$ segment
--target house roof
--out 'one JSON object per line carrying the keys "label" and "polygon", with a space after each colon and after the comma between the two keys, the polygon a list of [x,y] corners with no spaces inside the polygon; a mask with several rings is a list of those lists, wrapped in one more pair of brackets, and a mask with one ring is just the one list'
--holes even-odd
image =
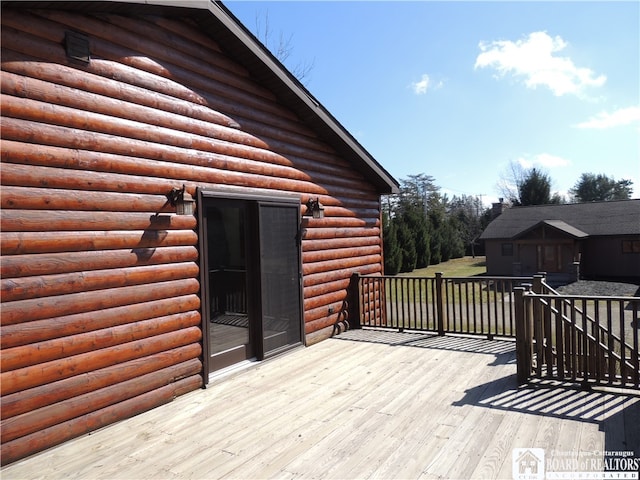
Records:
{"label": "house roof", "polygon": [[516,207],[505,209],[502,214],[492,221],[479,238],[483,240],[498,239],[514,239],[543,223],[562,231],[576,238],[584,238],[588,236],[631,235],[640,235],[640,198],[630,200],[556,205],[544,205],[524,207]]}
{"label": "house roof", "polygon": [[350,161],[377,187],[380,193],[397,193],[399,184],[371,155],[331,114],[282,64],[221,2],[212,0],[131,0],[109,1],[55,1],[15,1],[2,2],[2,7],[9,6],[16,8],[51,8],[76,11],[108,12],[120,14],[148,14],[191,17],[197,24],[238,62],[251,72],[256,79],[276,94],[282,104],[291,109],[321,137],[335,148],[337,152]]}
{"label": "house roof", "polygon": [[571,236],[575,238],[584,238],[590,235],[572,226],[561,220],[544,220],[517,234],[514,238],[519,238],[524,236],[531,231],[543,225],[549,226],[555,229]]}

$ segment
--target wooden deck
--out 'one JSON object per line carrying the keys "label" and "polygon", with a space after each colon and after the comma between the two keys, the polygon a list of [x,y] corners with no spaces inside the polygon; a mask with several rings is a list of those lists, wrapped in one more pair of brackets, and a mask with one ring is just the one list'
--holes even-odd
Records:
{"label": "wooden deck", "polygon": [[632,450],[640,458],[640,396],[601,392],[588,392],[564,386],[535,385],[518,389],[513,342],[403,333],[356,330],[307,348],[302,348],[213,383],[208,388],[177,398],[174,402],[8,466],[1,470],[2,479],[201,479],[234,478],[438,478],[461,479],[512,478],[512,453],[514,448],[545,448],[546,459],[603,459],[602,450]]}

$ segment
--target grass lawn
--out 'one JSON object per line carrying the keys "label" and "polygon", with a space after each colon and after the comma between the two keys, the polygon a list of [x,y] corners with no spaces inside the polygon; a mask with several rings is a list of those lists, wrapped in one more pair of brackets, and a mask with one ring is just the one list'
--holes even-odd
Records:
{"label": "grass lawn", "polygon": [[436,272],[442,272],[445,277],[466,277],[486,274],[486,262],[484,256],[477,256],[474,258],[470,256],[454,259],[435,265],[431,265],[427,268],[417,269],[410,273],[400,274],[400,276],[407,276],[434,277]]}

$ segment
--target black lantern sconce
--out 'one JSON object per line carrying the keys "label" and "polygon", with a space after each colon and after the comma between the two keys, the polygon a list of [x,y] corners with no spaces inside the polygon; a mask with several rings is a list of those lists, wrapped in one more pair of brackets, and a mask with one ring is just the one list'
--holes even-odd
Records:
{"label": "black lantern sconce", "polygon": [[176,211],[177,215],[193,215],[195,202],[193,198],[186,190],[186,187],[183,183],[183,187],[181,189],[177,188],[173,188],[166,196],[172,206],[176,207]]}
{"label": "black lantern sconce", "polygon": [[313,218],[318,219],[324,218],[324,206],[320,203],[319,198],[315,198],[317,200],[309,199],[306,204],[307,210],[307,215],[311,215]]}

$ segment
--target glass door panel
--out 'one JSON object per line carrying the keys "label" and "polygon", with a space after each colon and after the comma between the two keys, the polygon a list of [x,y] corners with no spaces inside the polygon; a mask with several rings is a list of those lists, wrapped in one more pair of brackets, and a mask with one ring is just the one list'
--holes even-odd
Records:
{"label": "glass door panel", "polygon": [[209,300],[209,338],[210,370],[217,370],[254,356],[251,321],[249,313],[249,294],[247,273],[250,267],[247,254],[249,241],[247,229],[248,212],[246,203],[241,201],[219,201],[212,202],[206,211]]}
{"label": "glass door panel", "polygon": [[262,342],[263,354],[267,356],[287,347],[300,344],[302,340],[300,284],[300,263],[298,234],[299,226],[299,212],[298,205],[284,204],[259,203],[261,304],[262,308]]}

